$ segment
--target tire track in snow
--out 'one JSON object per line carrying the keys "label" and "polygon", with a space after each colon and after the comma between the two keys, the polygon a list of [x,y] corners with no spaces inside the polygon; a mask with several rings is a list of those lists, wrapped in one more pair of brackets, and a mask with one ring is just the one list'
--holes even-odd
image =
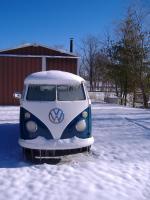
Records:
{"label": "tire track in snow", "polygon": [[[150,171],[149,169],[148,177],[147,181],[148,180],[145,186],[145,188],[143,192],[143,196],[144,196],[146,200],[150,198],[150,183],[149,185],[150,181]],[[130,122],[145,130],[146,130],[150,131],[150,128],[147,127],[139,123],[134,119],[131,119],[126,117],[123,119],[125,119]]]}
{"label": "tire track in snow", "polygon": [[142,124],[138,123],[135,119],[131,119],[126,117],[123,118],[130,122],[140,127],[149,131],[150,131],[150,128],[149,128]]}

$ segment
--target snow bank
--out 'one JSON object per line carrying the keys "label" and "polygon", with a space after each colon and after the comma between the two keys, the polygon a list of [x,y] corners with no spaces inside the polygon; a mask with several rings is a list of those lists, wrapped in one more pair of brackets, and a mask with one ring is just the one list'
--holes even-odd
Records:
{"label": "snow bank", "polygon": [[150,111],[146,110],[121,107],[116,105],[98,104],[94,104],[92,108],[93,116],[93,132],[95,139],[95,143],[90,154],[86,153],[66,157],[56,165],[43,164],[41,165],[31,165],[23,161],[21,154],[21,150],[17,144],[17,140],[19,133],[19,127],[18,123],[19,109],[18,107],[0,107],[0,132],[1,136],[0,145],[0,199],[3,200],[7,199],[18,200],[22,199],[43,200],[55,200],[59,199],[68,200],[76,200],[80,199],[93,200],[131,200],[149,200],[150,198],[150,142]]}

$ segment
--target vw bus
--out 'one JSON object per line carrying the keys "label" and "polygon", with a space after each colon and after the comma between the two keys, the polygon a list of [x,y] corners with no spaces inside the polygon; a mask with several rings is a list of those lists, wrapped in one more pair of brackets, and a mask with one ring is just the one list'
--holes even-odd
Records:
{"label": "vw bus", "polygon": [[24,82],[24,89],[22,95],[15,93],[15,97],[20,99],[20,134],[19,143],[23,150],[24,154],[27,159],[47,159],[53,157],[58,157],[70,154],[72,154],[89,150],[94,141],[94,139],[91,134],[91,103],[89,98],[88,93],[85,87],[85,80],[78,76],[71,73],[54,70],[49,71],[45,71],[34,73],[28,76],[27,77]]}

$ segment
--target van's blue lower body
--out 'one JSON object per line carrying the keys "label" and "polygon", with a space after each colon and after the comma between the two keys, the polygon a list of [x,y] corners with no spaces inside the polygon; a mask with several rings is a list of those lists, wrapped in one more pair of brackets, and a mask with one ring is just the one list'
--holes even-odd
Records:
{"label": "van's blue lower body", "polygon": [[[31,113],[31,112],[21,107],[20,110],[20,138],[26,140],[31,140],[36,138],[39,136],[43,137],[47,139],[54,139],[50,131],[42,121]],[[85,111],[88,113],[88,117],[86,119],[82,117],[82,112],[71,121],[67,126],[63,132],[60,139],[65,139],[74,137],[83,138],[83,139],[91,137],[91,107],[89,107],[83,111]],[[34,121],[38,126],[38,128],[36,132],[34,133],[29,132],[26,127],[26,123],[29,121]],[[83,118],[86,122],[86,129],[82,132],[78,132],[75,127],[78,121],[82,120]],[[25,113],[30,113],[30,118],[25,118]]]}

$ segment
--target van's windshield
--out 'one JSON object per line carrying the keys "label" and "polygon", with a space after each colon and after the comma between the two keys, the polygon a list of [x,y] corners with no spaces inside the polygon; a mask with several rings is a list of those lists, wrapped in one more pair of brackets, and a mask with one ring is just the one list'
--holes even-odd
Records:
{"label": "van's windshield", "polygon": [[56,99],[56,86],[52,85],[29,85],[27,94],[26,99],[32,101],[55,101]]}
{"label": "van's windshield", "polygon": [[57,88],[57,97],[58,101],[72,101],[81,100],[85,100],[85,94],[83,89],[83,85],[81,84],[77,85],[58,85]]}
{"label": "van's windshield", "polygon": [[[40,85],[29,85],[26,97],[27,100],[32,101],[55,101],[56,99],[59,101],[72,101],[85,100],[86,98],[84,91],[83,86],[82,84],[78,84],[76,85]],[[57,98],[56,96],[57,94]]]}

